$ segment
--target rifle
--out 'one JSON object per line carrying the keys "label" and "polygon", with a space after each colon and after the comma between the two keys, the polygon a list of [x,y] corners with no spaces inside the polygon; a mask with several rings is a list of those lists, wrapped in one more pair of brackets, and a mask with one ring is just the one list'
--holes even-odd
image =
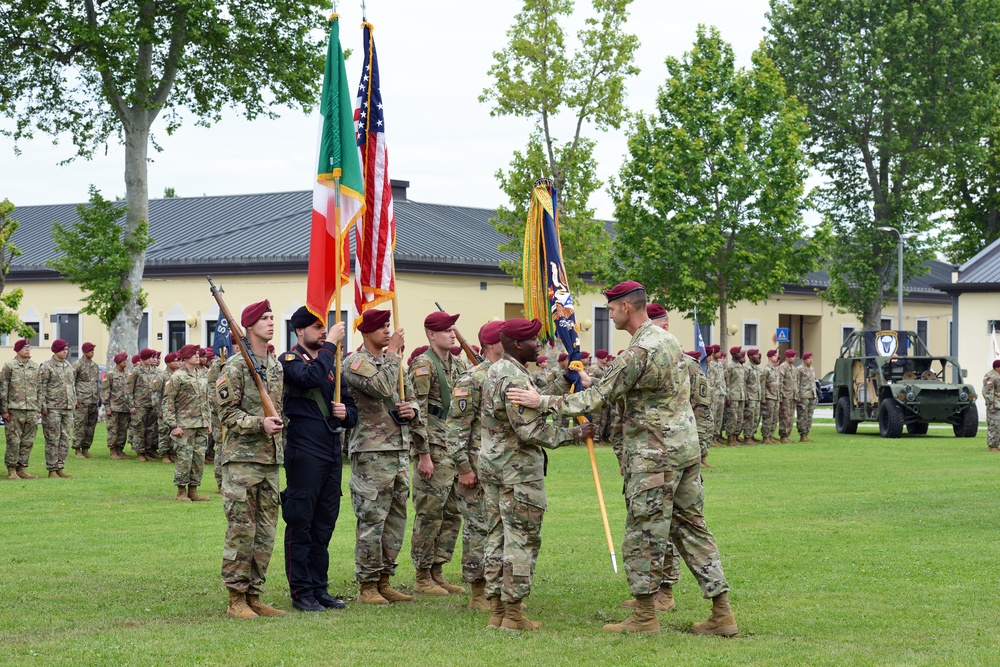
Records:
{"label": "rifle", "polygon": [[[457,340],[462,349],[463,349],[469,360],[474,365],[478,365],[484,361],[484,357],[475,353],[472,347],[462,335],[457,328],[453,328]],[[446,312],[437,301],[435,304],[441,312]]]}
{"label": "rifle", "polygon": [[211,292],[217,303],[223,316],[229,323],[232,335],[243,357],[249,371],[254,380],[261,398],[261,402],[265,417],[273,417],[281,419],[267,391],[265,376],[265,367],[257,362],[251,352],[249,339],[238,323],[233,317],[221,295],[225,291],[215,286],[210,275],[206,276],[211,288]]}

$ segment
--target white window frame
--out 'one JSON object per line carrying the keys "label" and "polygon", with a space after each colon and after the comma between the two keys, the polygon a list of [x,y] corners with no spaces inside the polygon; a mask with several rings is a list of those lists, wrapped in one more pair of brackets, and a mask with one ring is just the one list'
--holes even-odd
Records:
{"label": "white window frame", "polygon": [[172,350],[167,349],[169,346],[169,323],[179,321],[184,323],[184,344],[190,343],[191,328],[187,324],[187,316],[180,304],[175,302],[171,308],[163,315],[162,330],[162,339],[156,342],[153,336],[149,335],[150,347],[153,348],[160,347],[163,354],[164,355]]}
{"label": "white window frame", "polygon": [[929,352],[930,348],[930,317],[915,317],[914,320],[914,332],[918,334],[919,338],[919,322],[925,322],[927,330],[927,338],[923,341]]}
{"label": "white window frame", "polygon": [[[896,326],[895,317],[891,316],[882,315],[881,320],[889,319],[890,325],[888,328],[883,328],[880,330],[893,331],[897,330]],[[881,328],[881,321],[880,326]]]}
{"label": "white window frame", "polygon": [[[606,305],[596,303],[592,305],[591,321],[593,324],[590,334],[590,345],[588,350],[592,355],[596,353],[597,347],[596,339],[597,337],[597,325],[598,321],[596,315],[597,308],[608,310],[607,333],[608,346],[613,348],[613,332],[612,321],[609,310]],[[612,353],[612,349],[607,351]]]}
{"label": "white window frame", "polygon": [[849,330],[850,334],[858,331],[858,326],[855,324],[850,324],[841,322],[840,329],[841,332],[839,345],[842,347],[845,341],[846,337],[845,332]]}
{"label": "white window frame", "polygon": [[57,308],[58,309],[53,309],[50,315],[76,315],[78,324],[77,329],[78,351],[79,356],[82,356],[82,346],[85,341],[83,337],[83,322],[84,318],[77,309]]}
{"label": "white window frame", "polygon": [[[742,319],[740,339],[741,341],[741,347],[760,347],[760,341],[762,333],[761,325],[759,320],[754,320]],[[755,325],[757,330],[757,341],[752,343],[746,341],[746,325]]]}

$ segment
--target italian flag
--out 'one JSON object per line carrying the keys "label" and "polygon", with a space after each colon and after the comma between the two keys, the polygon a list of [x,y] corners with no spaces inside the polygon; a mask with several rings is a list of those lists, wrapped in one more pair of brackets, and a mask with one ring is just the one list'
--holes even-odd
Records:
{"label": "italian flag", "polygon": [[[351,92],[347,79],[345,63],[339,36],[339,17],[335,13],[332,18],[320,108],[321,114],[317,175],[314,192],[307,284],[306,307],[326,325],[330,306],[340,288],[350,279],[350,255],[349,232],[364,211],[364,188],[354,124]],[[335,181],[339,177],[339,194]]]}

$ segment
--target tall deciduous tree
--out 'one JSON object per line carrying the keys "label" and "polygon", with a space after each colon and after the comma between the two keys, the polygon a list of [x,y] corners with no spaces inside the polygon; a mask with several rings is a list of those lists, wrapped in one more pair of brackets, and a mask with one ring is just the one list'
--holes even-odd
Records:
{"label": "tall deciduous tree", "polygon": [[956,151],[948,169],[944,170],[943,177],[947,204],[951,210],[951,223],[947,236],[946,253],[950,261],[961,264],[970,259],[1000,237],[1000,94],[997,98],[997,118],[986,126],[979,142],[969,142]]}
{"label": "tall deciduous tree", "polygon": [[[499,248],[521,254],[530,193],[537,178],[552,178],[559,193],[560,208],[559,217],[563,255],[572,291],[579,293],[587,288],[579,275],[595,271],[606,255],[608,239],[603,223],[594,219],[594,211],[589,206],[589,197],[602,185],[596,174],[593,139],[583,135],[588,126],[600,131],[620,128],[627,115],[625,104],[625,80],[639,72],[631,61],[638,44],[637,38],[623,30],[631,0],[592,0],[596,17],[589,17],[577,35],[578,48],[569,51],[563,24],[573,13],[574,3],[570,0],[526,0],[509,32],[507,46],[494,54],[494,63],[489,72],[493,85],[485,89],[479,101],[492,103],[492,116],[518,116],[536,123],[525,150],[516,152],[507,170],[500,169],[495,174],[510,203],[498,208],[495,229],[511,239]],[[521,274],[521,259],[504,263],[503,267],[519,281]]]}
{"label": "tall deciduous tree", "polygon": [[639,118],[629,140],[629,156],[613,189],[617,220],[611,261],[602,275],[609,283],[630,277],[643,283],[655,299],[672,309],[709,315],[719,312],[721,343],[727,345],[727,308],[742,300],[756,303],[781,290],[782,283],[801,279],[812,263],[812,249],[803,244],[804,183],[807,161],[801,146],[806,133],[805,110],[787,91],[774,63],[761,51],[754,54],[751,69],[736,69],[733,51],[716,29],[699,27],[693,49],[680,59],[667,58],[668,79],[659,92],[656,114]]}
{"label": "tall deciduous tree", "polygon": [[124,231],[129,247],[137,249],[120,275],[119,310],[109,324],[109,352],[136,349],[141,310],[141,284],[146,254],[136,242],[148,217],[148,151],[154,121],[163,113],[168,134],[177,128],[186,115],[204,126],[219,120],[224,106],[240,108],[249,119],[262,114],[274,117],[274,107],[294,105],[311,108],[322,72],[324,11],[329,4],[315,0],[122,0],[118,1],[16,0],[0,4],[0,114],[15,120],[14,129],[4,132],[16,141],[31,138],[34,132],[71,136],[77,157],[89,157],[97,148],[115,140],[124,142],[127,215]]}
{"label": "tall deciduous tree", "polygon": [[[930,231],[945,202],[938,184],[957,147],[978,140],[996,94],[992,63],[996,61],[996,18],[1000,9],[997,0],[771,0],[769,50],[793,93],[808,106],[809,146],[816,167],[826,178],[816,197],[832,239],[828,264],[831,280],[825,299],[859,317],[865,328],[879,328],[883,304],[895,293],[897,238],[878,229],[891,226],[902,233]],[[930,240],[907,240],[903,278],[922,273],[930,252]]]}
{"label": "tall deciduous tree", "polygon": [[21,321],[17,311],[23,298],[23,290],[19,288],[6,292],[6,278],[9,272],[13,259],[21,255],[21,251],[13,242],[12,237],[19,227],[19,222],[11,216],[15,207],[7,198],[0,202],[0,333],[7,334],[16,334],[23,337],[32,337],[35,333],[34,329],[28,326]]}

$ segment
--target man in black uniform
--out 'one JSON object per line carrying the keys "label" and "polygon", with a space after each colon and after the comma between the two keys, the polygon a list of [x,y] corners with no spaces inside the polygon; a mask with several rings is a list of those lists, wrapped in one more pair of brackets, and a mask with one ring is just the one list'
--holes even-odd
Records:
{"label": "man in black uniform", "polygon": [[327,608],[342,609],[346,604],[328,594],[329,545],[340,510],[342,471],[341,435],[344,428],[352,428],[357,424],[358,412],[345,380],[341,379],[341,402],[334,402],[336,356],[340,353],[337,344],[345,337],[345,326],[341,321],[332,326],[328,332],[317,317],[302,306],[291,316],[290,323],[297,336],[297,345],[279,357],[284,373],[284,407],[286,442],[284,462],[287,487],[281,494],[282,515],[286,525],[284,542],[286,570],[293,606],[300,611],[322,611]]}

